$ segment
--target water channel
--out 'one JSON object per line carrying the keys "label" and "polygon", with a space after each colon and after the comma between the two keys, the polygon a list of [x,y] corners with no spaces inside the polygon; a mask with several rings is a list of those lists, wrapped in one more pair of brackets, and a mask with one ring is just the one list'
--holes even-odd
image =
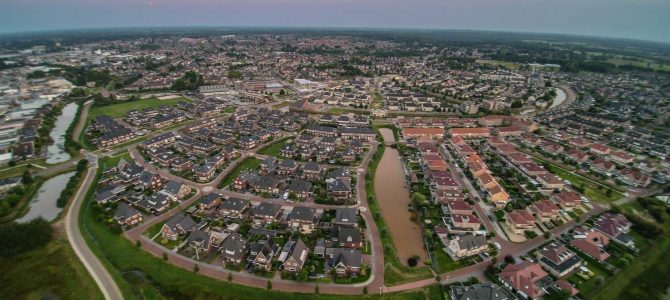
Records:
{"label": "water channel", "polygon": [[[376,196],[384,218],[387,224],[395,246],[397,251],[397,255],[402,263],[406,264],[408,258],[417,255],[423,260],[427,259],[427,254],[423,246],[422,233],[419,224],[410,220],[412,213],[408,210],[408,206],[411,202],[409,187],[405,175],[399,152],[394,148],[386,146],[384,153],[376,171],[374,184]],[[393,133],[390,129],[383,128],[379,130],[384,139],[386,145],[394,144],[395,140]]]}
{"label": "water channel", "polygon": [[36,218],[41,217],[48,221],[53,221],[63,209],[57,207],[56,203],[62,191],[71,177],[76,173],[74,172],[68,172],[56,176],[49,179],[42,184],[37,192],[30,201],[30,207],[28,213],[15,221],[20,223],[27,222]]}
{"label": "water channel", "polygon": [[47,157],[46,162],[50,164],[58,163],[69,160],[71,157],[67,151],[65,151],[65,135],[67,130],[73,121],[79,106],[75,103],[69,103],[63,108],[62,113],[56,120],[55,125],[50,134],[51,139],[55,142],[47,147]]}

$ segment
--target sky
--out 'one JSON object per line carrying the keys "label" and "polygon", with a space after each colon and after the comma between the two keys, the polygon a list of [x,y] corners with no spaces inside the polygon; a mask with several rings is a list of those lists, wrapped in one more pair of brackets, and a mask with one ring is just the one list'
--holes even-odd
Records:
{"label": "sky", "polygon": [[0,0],[0,33],[7,33],[49,30],[159,26],[267,26],[405,28],[493,30],[504,31],[554,33],[626,38],[670,42],[670,0]]}

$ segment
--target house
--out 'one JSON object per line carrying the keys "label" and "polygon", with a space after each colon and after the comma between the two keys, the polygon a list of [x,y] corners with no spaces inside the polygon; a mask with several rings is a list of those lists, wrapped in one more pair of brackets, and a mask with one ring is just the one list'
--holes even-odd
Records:
{"label": "house", "polygon": [[462,200],[452,200],[443,205],[443,210],[446,210],[445,213],[452,214],[469,215],[473,215],[474,211],[470,205],[466,202]]}
{"label": "house", "polygon": [[543,173],[538,175],[537,175],[536,179],[544,188],[549,189],[561,189],[564,187],[564,183],[560,178],[553,174],[549,173]]}
{"label": "house", "polygon": [[597,230],[588,230],[570,241],[570,244],[589,256],[601,262],[604,261],[610,257],[610,255],[606,250],[605,252],[605,247],[609,244],[610,240],[608,236]]}
{"label": "house", "polygon": [[301,199],[305,199],[306,198],[312,193],[312,184],[311,182],[300,179],[296,179],[291,181],[286,190],[291,195],[295,194],[297,198]]}
{"label": "house", "polygon": [[166,184],[160,192],[171,198],[175,200],[180,200],[187,196],[191,192],[191,188],[177,181],[171,180]]}
{"label": "house", "polygon": [[248,200],[237,198],[232,197],[222,202],[219,208],[219,214],[224,218],[235,219],[239,220],[245,218],[248,212],[250,207],[250,203]]}
{"label": "house", "polygon": [[279,187],[281,180],[273,176],[269,175],[267,176],[259,176],[257,180],[249,183],[249,184],[257,193],[278,194],[279,192]]}
{"label": "house", "polygon": [[446,248],[446,252],[455,260],[465,257],[473,256],[488,250],[488,245],[487,240],[485,236],[477,235],[463,234],[465,235],[459,235],[454,238],[450,240]]}
{"label": "house", "polygon": [[490,201],[494,203],[497,208],[504,208],[507,204],[510,198],[509,194],[499,185],[497,183],[494,187],[486,188],[486,191],[490,199]]}
{"label": "house", "polygon": [[248,243],[240,234],[236,233],[230,233],[226,238],[220,246],[221,256],[222,257],[224,266],[227,264],[231,264],[238,265],[243,261],[247,254],[248,248]]}
{"label": "house", "polygon": [[145,189],[150,189],[156,191],[160,190],[167,181],[167,180],[161,177],[160,175],[144,170],[140,175],[138,179],[139,184]]}
{"label": "house", "polygon": [[279,248],[277,244],[273,243],[271,239],[266,240],[261,240],[254,242],[250,243],[249,248],[249,255],[248,260],[253,264],[254,268],[259,269],[263,269],[267,271],[271,270],[273,257],[277,254]]}
{"label": "house", "polygon": [[354,227],[358,227],[358,210],[355,208],[339,207],[336,208],[335,217],[331,222],[333,225],[346,226]]}
{"label": "house", "polygon": [[432,128],[413,128],[403,128],[402,133],[405,138],[426,139],[443,139],[445,132],[443,128],[436,127]]}
{"label": "house", "polygon": [[151,212],[157,214],[163,213],[168,209],[171,202],[169,197],[163,194],[159,193],[155,193],[147,197],[143,197],[141,201],[136,205],[143,209],[147,212]]}
{"label": "house", "polygon": [[278,165],[277,169],[277,173],[281,175],[287,175],[296,174],[300,165],[294,161],[292,160],[282,160]]}
{"label": "house", "polygon": [[618,178],[624,183],[630,186],[637,187],[647,187],[651,182],[651,178],[644,174],[639,171],[629,168],[623,168],[619,173]]}
{"label": "house", "polygon": [[532,230],[535,226],[535,220],[531,214],[526,210],[517,210],[507,213],[506,222],[506,226],[507,224],[509,230],[516,234],[523,234],[527,230]]}
{"label": "house", "polygon": [[478,217],[473,214],[451,214],[443,218],[443,221],[449,232],[451,234],[470,233],[479,230],[482,224]]}
{"label": "house", "polygon": [[305,164],[302,169],[302,175],[304,179],[310,180],[314,180],[322,178],[323,174],[323,167],[319,164],[311,162]]}
{"label": "house", "polygon": [[553,219],[555,219],[559,217],[560,208],[555,203],[550,200],[542,200],[533,204],[533,208],[535,212],[537,217],[541,218],[541,220],[546,221]]}
{"label": "house", "polygon": [[362,264],[362,256],[360,251],[354,249],[332,248],[326,248],[325,253],[325,257],[327,257],[326,265],[330,268],[335,270],[335,273],[339,276],[346,276],[352,274],[356,274],[360,273],[361,268]]}
{"label": "house", "polygon": [[549,245],[541,250],[538,255],[538,262],[553,275],[557,277],[563,277],[581,265],[582,259],[575,253],[562,245]]}
{"label": "house", "polygon": [[479,138],[488,137],[492,134],[491,133],[489,128],[482,127],[479,127],[475,128],[453,128],[449,129],[449,133],[452,137],[456,137],[456,136],[464,138]]}
{"label": "house", "polygon": [[255,224],[266,224],[274,222],[278,219],[281,212],[281,206],[277,204],[267,202],[263,202],[258,205],[252,208],[252,214]]}
{"label": "house", "polygon": [[114,219],[116,220],[119,225],[126,226],[131,226],[140,222],[142,222],[143,217],[141,213],[136,209],[130,206],[126,202],[121,202],[118,206],[116,211],[114,215]]}
{"label": "house", "polygon": [[219,206],[221,203],[221,196],[217,194],[212,193],[199,199],[199,203],[198,206],[200,211],[203,211],[212,209]]}
{"label": "house", "polygon": [[363,247],[363,241],[361,233],[357,228],[351,227],[344,227],[336,226],[331,229],[332,240],[341,248],[351,248],[358,249]]}
{"label": "house", "polygon": [[192,231],[196,229],[196,224],[190,216],[184,213],[179,213],[172,217],[165,223],[161,229],[161,236],[166,239],[172,240],[176,240],[180,236]]}
{"label": "house", "polygon": [[526,261],[523,262],[518,264],[508,264],[498,275],[498,276],[504,286],[516,292],[524,298],[529,299],[538,299],[545,294],[545,289],[543,288],[551,282],[549,274],[544,271],[539,264]]}
{"label": "house", "polygon": [[315,227],[316,212],[313,208],[302,206],[297,206],[288,214],[287,218],[288,226],[306,233],[310,233]]}
{"label": "house", "polygon": [[605,213],[598,218],[595,223],[594,228],[598,230],[610,238],[629,247],[634,247],[634,240],[626,235],[630,230],[633,224],[622,214]]}
{"label": "house", "polygon": [[465,285],[451,285],[450,290],[450,299],[455,300],[513,300],[517,299],[506,290],[493,283],[481,283],[483,284]]}
{"label": "house", "polygon": [[308,248],[301,239],[289,241],[285,244],[279,257],[279,261],[282,262],[283,270],[287,272],[297,272],[301,270],[303,266],[307,259],[309,251]]}
{"label": "house", "polygon": [[326,181],[327,185],[327,195],[336,199],[347,199],[351,198],[352,194],[351,186],[349,180],[335,179],[330,179]]}
{"label": "house", "polygon": [[193,230],[189,235],[187,241],[187,245],[193,248],[197,259],[205,258],[216,247],[218,247],[219,240],[217,240],[216,236],[205,231],[201,230]]}
{"label": "house", "polygon": [[250,185],[254,183],[260,179],[260,177],[258,173],[252,170],[245,170],[240,173],[233,181],[232,185],[233,189],[238,190],[242,190],[247,189]]}
{"label": "house", "polygon": [[554,199],[557,201],[562,208],[570,211],[580,206],[581,201],[581,197],[578,193],[571,191],[563,191],[557,194],[553,194]]}

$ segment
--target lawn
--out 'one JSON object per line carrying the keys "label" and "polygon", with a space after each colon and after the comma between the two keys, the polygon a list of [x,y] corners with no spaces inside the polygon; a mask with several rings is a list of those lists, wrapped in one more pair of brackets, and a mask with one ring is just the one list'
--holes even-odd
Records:
{"label": "lawn", "polygon": [[135,110],[140,110],[146,108],[158,107],[162,105],[166,105],[173,106],[182,101],[189,102],[191,101],[188,99],[183,97],[161,100],[152,96],[152,98],[145,99],[134,101],[123,102],[121,103],[103,106],[92,106],[88,112],[87,119],[92,119],[100,115],[107,115],[113,118],[120,118],[125,116],[128,111]]}
{"label": "lawn", "polygon": [[442,248],[437,248],[434,252],[437,261],[439,266],[439,271],[442,273],[449,272],[461,268],[468,266],[472,264],[469,259],[466,258],[458,260],[453,260]]}
{"label": "lawn", "polygon": [[286,137],[279,140],[273,142],[273,143],[262,148],[257,151],[259,154],[266,155],[274,157],[278,156],[281,151],[281,150],[287,142],[289,138],[287,137]]}
{"label": "lawn", "polygon": [[548,170],[559,177],[564,180],[569,180],[574,187],[580,188],[584,188],[583,194],[590,200],[600,203],[609,203],[620,199],[624,197],[622,193],[612,189],[612,191],[608,196],[607,191],[609,188],[596,183],[582,176],[567,171],[548,163]]}
{"label": "lawn", "polygon": [[54,240],[45,246],[14,257],[7,261],[0,261],[0,299],[36,299],[51,298],[58,299],[104,299],[96,284],[78,259],[66,240]]}
{"label": "lawn", "polygon": [[218,184],[217,188],[222,188],[230,185],[233,181],[242,171],[252,169],[256,169],[260,167],[260,163],[261,161],[253,157],[247,157],[240,163]]}
{"label": "lawn", "polygon": [[496,66],[501,65],[506,68],[513,70],[514,70],[518,69],[518,65],[516,63],[512,62],[503,61],[495,60],[477,60],[476,63],[484,64],[489,65]]}
{"label": "lawn", "polygon": [[350,113],[359,113],[362,111],[359,111],[351,109],[336,107],[328,110],[327,113],[337,115],[345,114]]}

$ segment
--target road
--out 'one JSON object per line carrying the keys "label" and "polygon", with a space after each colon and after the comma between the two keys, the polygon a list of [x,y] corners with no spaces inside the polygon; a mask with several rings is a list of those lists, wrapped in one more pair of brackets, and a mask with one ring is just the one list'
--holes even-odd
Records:
{"label": "road", "polygon": [[65,218],[65,227],[68,240],[74,251],[98,285],[105,299],[123,299],[123,295],[112,277],[102,264],[95,254],[89,248],[81,233],[79,226],[79,213],[82,205],[85,201],[87,192],[95,179],[98,166],[93,156],[89,161],[91,164],[88,169],[83,183],[79,188],[74,199],[70,205]]}

